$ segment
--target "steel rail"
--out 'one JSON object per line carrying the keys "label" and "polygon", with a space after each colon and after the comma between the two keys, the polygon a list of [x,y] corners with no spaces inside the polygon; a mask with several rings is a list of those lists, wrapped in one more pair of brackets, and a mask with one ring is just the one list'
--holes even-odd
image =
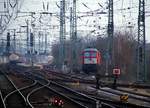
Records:
{"label": "steel rail", "polygon": [[1,103],[3,108],[6,108],[6,105],[3,98],[1,91],[0,92],[0,96],[2,103]]}

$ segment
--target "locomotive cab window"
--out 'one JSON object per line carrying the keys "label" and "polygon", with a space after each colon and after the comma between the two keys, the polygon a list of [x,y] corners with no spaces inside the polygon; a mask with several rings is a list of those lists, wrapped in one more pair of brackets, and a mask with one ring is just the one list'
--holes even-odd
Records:
{"label": "locomotive cab window", "polygon": [[85,52],[84,55],[86,57],[90,57],[90,53],[89,52]]}
{"label": "locomotive cab window", "polygon": [[91,57],[96,57],[96,52],[91,52]]}
{"label": "locomotive cab window", "polygon": [[84,57],[96,57],[96,52],[85,52],[84,55]]}

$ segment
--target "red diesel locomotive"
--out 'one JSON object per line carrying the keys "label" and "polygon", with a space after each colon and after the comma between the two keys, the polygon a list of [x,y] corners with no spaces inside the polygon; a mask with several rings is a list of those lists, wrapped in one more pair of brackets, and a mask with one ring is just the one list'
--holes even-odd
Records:
{"label": "red diesel locomotive", "polygon": [[88,74],[88,73],[93,72],[91,73],[96,72],[98,71],[98,68],[102,61],[101,58],[101,53],[95,48],[87,48],[83,50],[82,55],[82,71]]}

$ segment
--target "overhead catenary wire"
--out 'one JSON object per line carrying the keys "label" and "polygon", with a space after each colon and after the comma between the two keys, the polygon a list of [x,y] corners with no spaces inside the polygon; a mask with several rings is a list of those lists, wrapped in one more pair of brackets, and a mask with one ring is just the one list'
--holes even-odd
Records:
{"label": "overhead catenary wire", "polygon": [[[97,1],[97,4],[95,1],[96,6],[94,7],[92,5],[88,4],[89,3],[85,1],[84,3],[84,1],[79,4],[83,7],[81,8],[85,7],[86,10],[87,8],[86,12],[83,11],[82,13],[80,9],[77,10],[80,10],[80,12],[77,12],[77,18],[82,20],[78,20],[79,25],[82,25],[80,24],[82,21],[83,25],[84,25],[88,27],[88,25],[92,25],[93,24],[91,20],[90,19],[89,21],[90,17],[97,18],[101,15],[100,14],[96,14],[97,12],[106,11],[107,11],[106,7],[107,6],[102,3],[100,2],[102,1]],[[122,13],[123,13],[122,16],[126,16],[121,18],[125,21],[122,21],[123,24],[123,22],[127,22],[131,20],[132,20],[133,23],[137,23],[137,18],[135,17],[134,16],[138,16],[135,14],[138,12],[134,11],[138,9],[138,4],[135,2],[134,2],[132,1],[135,1],[136,0],[128,0],[129,2],[133,2],[132,5],[130,3],[128,7],[124,2],[123,7],[117,7],[117,4],[119,4],[123,1],[125,0],[114,0],[114,7],[115,7],[114,11],[114,15],[117,16],[121,14]],[[148,4],[148,2],[144,5],[146,6],[146,10],[150,8],[150,4]],[[60,7],[57,2],[59,0],[55,0],[57,7],[58,8]],[[146,11],[146,16],[148,19],[149,17],[148,12]],[[119,21],[116,23],[116,26],[118,26],[120,25],[117,25],[117,23],[119,24],[121,23]],[[43,23],[41,24],[46,26],[45,23],[41,22]],[[98,7],[96,10],[95,8],[97,5]],[[107,17],[107,13],[106,12],[105,17]],[[68,20],[67,15],[66,16],[66,20]],[[89,9],[89,8],[92,10],[91,12]],[[50,26],[48,23],[47,26]],[[45,3],[45,7],[46,9],[46,5]],[[47,16],[49,19],[50,17],[49,15],[49,17]],[[59,21],[58,17],[57,20]],[[100,22],[100,23],[101,24],[103,22]],[[121,25],[124,26],[125,28],[125,25]],[[84,5],[82,4],[83,2],[84,4]],[[59,15],[58,13],[57,17]],[[103,15],[102,18],[104,18]],[[43,18],[40,19],[43,20]],[[68,23],[68,21],[65,22]],[[115,20],[117,20],[116,18]],[[102,21],[104,20],[100,20]],[[50,6],[49,7],[50,9]],[[29,8],[28,9],[29,11]],[[89,14],[91,15],[88,15]],[[133,17],[132,16],[133,14]],[[129,17],[130,16],[132,17]]]}

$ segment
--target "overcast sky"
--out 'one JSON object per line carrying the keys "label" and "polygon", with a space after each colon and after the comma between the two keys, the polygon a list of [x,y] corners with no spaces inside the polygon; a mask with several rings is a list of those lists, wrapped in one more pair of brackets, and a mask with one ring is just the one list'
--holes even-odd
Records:
{"label": "overcast sky", "polygon": [[[135,31],[137,31],[137,27],[138,7],[138,0],[114,0],[114,17],[115,31],[118,30],[122,30],[126,29],[129,30],[129,29],[128,26],[133,26],[132,30],[131,28],[130,30],[134,31],[136,33]],[[88,32],[87,32],[88,30],[90,34],[90,31],[95,30],[95,32],[90,35],[94,36],[106,34],[106,29],[104,31],[103,28],[106,28],[107,25],[107,14],[98,14],[94,13],[93,17],[83,17],[80,19],[78,19],[78,26],[79,34],[82,30],[86,31],[81,35],[86,36]],[[21,11],[29,12],[33,11],[38,12],[44,11],[43,7],[43,3],[45,4],[45,8],[48,2],[49,4],[48,12],[53,12],[59,14],[59,9],[57,5],[59,5],[59,0],[24,0],[23,5],[22,3]],[[82,16],[81,12],[93,11],[99,9],[102,11],[107,12],[108,10],[106,9],[108,5],[108,0],[77,0],[77,12],[81,13],[76,15],[78,16]],[[150,0],[146,0],[146,41],[147,39],[150,43],[150,35],[149,37],[150,31]],[[58,18],[51,17],[53,18],[42,16],[43,17],[42,19],[43,23],[48,23],[52,25],[59,25],[59,21]],[[24,23],[24,19],[27,19],[25,18],[17,18],[13,25],[18,26],[18,24]],[[66,11],[67,9],[66,15],[69,16],[69,9],[71,2],[71,0],[66,0],[66,5],[67,3]],[[53,36],[56,37],[54,36],[58,37],[58,31],[60,29],[55,30],[57,32],[55,35],[54,29],[51,33],[53,32],[54,34]],[[67,31],[69,31],[69,19],[65,19],[67,20],[66,22],[68,27]],[[98,27],[99,25],[101,29],[99,31]],[[37,15],[36,17],[38,18],[39,16]],[[100,4],[100,5],[98,4],[99,2]],[[11,25],[10,28],[12,27]]]}

